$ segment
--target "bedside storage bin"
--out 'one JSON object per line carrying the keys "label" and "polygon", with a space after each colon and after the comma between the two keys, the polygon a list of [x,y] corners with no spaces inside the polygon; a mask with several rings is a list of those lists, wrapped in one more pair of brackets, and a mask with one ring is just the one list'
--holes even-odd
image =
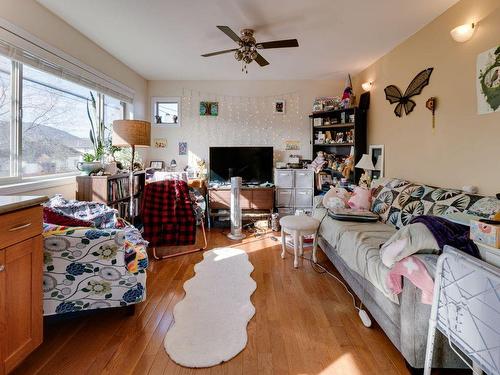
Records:
{"label": "bedside storage bin", "polygon": [[474,241],[482,243],[495,248],[500,249],[500,224],[490,224],[474,220],[470,220],[470,238]]}

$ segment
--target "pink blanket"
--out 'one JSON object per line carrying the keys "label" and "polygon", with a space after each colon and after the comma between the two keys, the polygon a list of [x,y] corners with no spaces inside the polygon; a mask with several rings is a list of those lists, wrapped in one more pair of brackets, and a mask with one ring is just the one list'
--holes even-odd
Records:
{"label": "pink blanket", "polygon": [[407,278],[418,288],[422,291],[421,302],[425,304],[432,304],[433,296],[434,283],[427,270],[423,262],[415,256],[409,256],[396,263],[390,271],[387,277],[386,283],[393,293],[398,294],[402,292],[402,278],[403,276]]}

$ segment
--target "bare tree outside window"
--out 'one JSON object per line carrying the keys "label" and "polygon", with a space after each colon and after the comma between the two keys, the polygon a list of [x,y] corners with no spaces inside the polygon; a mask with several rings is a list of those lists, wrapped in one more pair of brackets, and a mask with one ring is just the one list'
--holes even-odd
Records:
{"label": "bare tree outside window", "polygon": [[76,172],[76,164],[80,159],[82,154],[93,149],[88,135],[90,127],[87,116],[87,101],[91,99],[89,89],[44,72],[25,66],[23,70],[23,92],[22,155],[22,176],[36,176],[72,172]]}
{"label": "bare tree outside window", "polygon": [[0,177],[8,177],[11,175],[10,166],[10,158],[11,152],[10,148],[11,136],[10,132],[11,124],[10,126],[11,116],[11,74],[12,64],[10,60],[0,56]]}
{"label": "bare tree outside window", "polygon": [[[30,177],[77,172],[76,163],[82,159],[82,155],[94,151],[89,135],[91,127],[87,111],[88,103],[92,103],[92,98],[98,98],[99,104],[96,109],[99,122],[102,115],[105,126],[105,145],[110,144],[113,120],[124,118],[124,104],[118,100],[92,91],[85,87],[59,77],[20,63],[14,63],[9,59],[0,55],[0,178],[15,176],[11,168],[17,169],[16,165],[20,165],[21,177]],[[21,85],[22,98],[15,98],[21,103],[22,115],[22,123],[11,123],[12,91],[12,69],[18,66],[22,67],[22,76]],[[12,142],[12,131],[17,129],[21,136],[20,154],[16,155],[17,143]]]}

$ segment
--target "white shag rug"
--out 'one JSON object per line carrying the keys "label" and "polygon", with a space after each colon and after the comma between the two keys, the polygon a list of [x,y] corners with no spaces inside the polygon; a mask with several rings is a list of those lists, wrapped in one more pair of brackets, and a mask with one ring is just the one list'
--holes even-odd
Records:
{"label": "white shag rug", "polygon": [[248,256],[243,250],[231,248],[217,248],[204,253],[204,259],[194,267],[196,275],[184,284],[185,298],[175,306],[173,311],[175,322],[167,333],[164,342],[165,349],[173,361],[183,366],[196,368],[213,366],[229,360],[235,356],[245,348],[247,343],[247,324],[256,311],[250,299],[256,288],[256,282],[249,276],[255,267],[248,261]]}

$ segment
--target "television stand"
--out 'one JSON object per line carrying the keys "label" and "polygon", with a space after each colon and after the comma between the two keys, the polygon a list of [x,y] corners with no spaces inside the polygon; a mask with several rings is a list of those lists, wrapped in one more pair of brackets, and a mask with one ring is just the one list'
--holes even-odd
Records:
{"label": "television stand", "polygon": [[[273,211],[274,207],[274,187],[256,187],[242,186],[240,196],[240,203],[242,210],[242,215],[243,221],[250,221],[269,217]],[[214,187],[208,188],[208,227],[211,228],[212,223],[212,219],[227,220],[230,216],[231,194],[230,184],[226,186]]]}

